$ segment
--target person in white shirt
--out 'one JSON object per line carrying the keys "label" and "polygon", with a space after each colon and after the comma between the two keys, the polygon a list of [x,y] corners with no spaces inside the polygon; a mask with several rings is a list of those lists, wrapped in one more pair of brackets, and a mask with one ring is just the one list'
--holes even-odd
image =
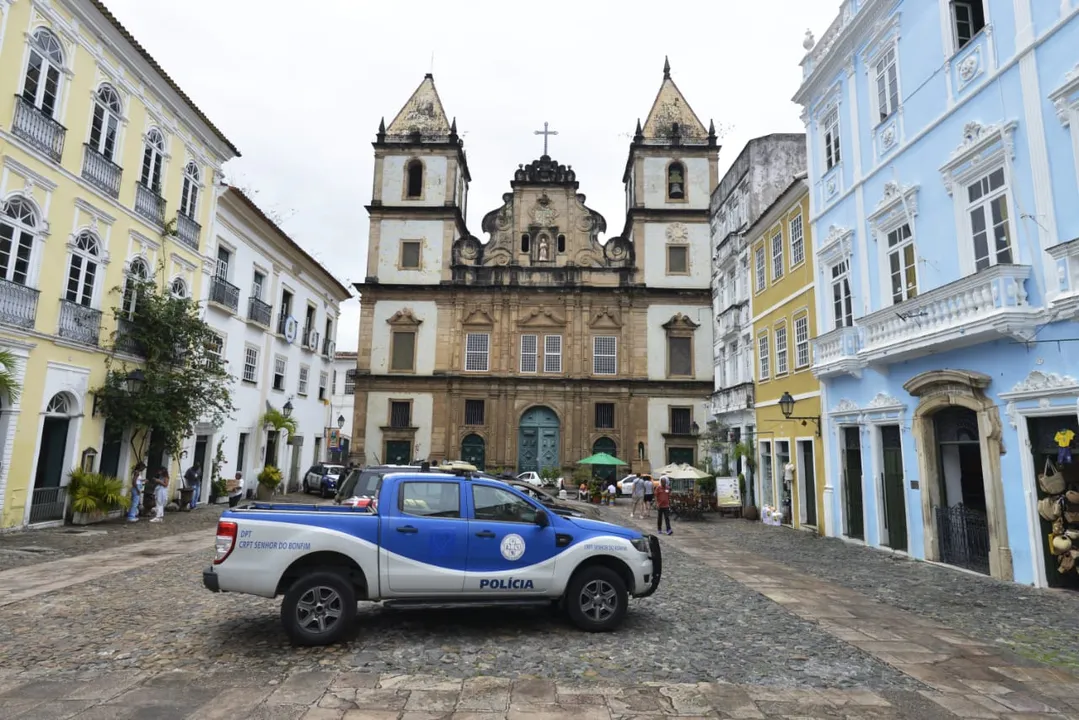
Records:
{"label": "person in white shirt", "polygon": [[613,505],[615,504],[615,499],[617,490],[613,482],[608,485],[607,490],[608,504]]}
{"label": "person in white shirt", "polygon": [[632,505],[631,512],[631,518],[643,517],[644,491],[643,479],[638,476],[634,476],[633,478],[623,481],[623,485],[627,482],[632,483],[631,488]]}

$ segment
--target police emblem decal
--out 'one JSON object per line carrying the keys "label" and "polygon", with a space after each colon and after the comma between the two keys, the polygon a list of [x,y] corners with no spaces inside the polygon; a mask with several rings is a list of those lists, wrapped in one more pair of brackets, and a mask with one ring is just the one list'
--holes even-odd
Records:
{"label": "police emblem decal", "polygon": [[526,547],[525,542],[520,535],[511,533],[505,536],[501,542],[500,549],[503,558],[509,561],[514,561],[518,560],[524,555]]}

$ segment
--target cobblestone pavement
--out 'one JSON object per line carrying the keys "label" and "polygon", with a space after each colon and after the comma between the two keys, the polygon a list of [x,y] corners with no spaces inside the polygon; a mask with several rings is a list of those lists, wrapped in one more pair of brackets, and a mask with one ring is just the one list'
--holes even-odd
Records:
{"label": "cobblestone pavement", "polygon": [[855,590],[874,600],[936,620],[979,641],[1010,649],[1023,657],[1079,671],[1079,643],[1075,642],[1076,620],[1079,616],[1079,592],[1036,589],[911,559],[888,551],[880,551],[833,538],[820,538],[814,534],[735,519],[712,519],[691,524],[706,526],[718,541],[742,547],[805,573]]}

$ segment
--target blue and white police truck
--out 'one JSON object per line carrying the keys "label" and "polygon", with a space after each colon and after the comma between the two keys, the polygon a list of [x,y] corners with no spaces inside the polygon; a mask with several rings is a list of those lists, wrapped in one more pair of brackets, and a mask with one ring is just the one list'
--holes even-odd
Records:
{"label": "blue and white police truck", "polygon": [[327,645],[340,639],[354,622],[358,601],[382,602],[385,606],[408,607],[521,606],[554,604],[565,610],[576,627],[593,632],[614,630],[623,622],[630,597],[643,598],[656,592],[663,569],[658,537],[608,523],[552,514],[531,498],[502,482],[465,475],[413,471],[383,476],[375,500],[367,507],[258,503],[226,511],[218,524],[214,562],[203,574],[204,587],[215,592],[243,593],[272,598],[283,594],[281,612],[284,629],[297,645]]}

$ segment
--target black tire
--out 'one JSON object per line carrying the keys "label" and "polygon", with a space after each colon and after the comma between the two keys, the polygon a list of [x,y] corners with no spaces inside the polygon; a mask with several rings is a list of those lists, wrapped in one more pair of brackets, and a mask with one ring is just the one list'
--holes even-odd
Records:
{"label": "black tire", "polygon": [[295,644],[306,646],[321,646],[331,644],[341,639],[353,626],[357,611],[356,591],[349,581],[339,573],[331,571],[313,571],[295,581],[285,594],[281,609],[282,623],[287,634]]}
{"label": "black tire", "polygon": [[328,493],[325,487],[321,485],[319,492],[320,498],[325,499],[333,496],[329,493]]}
{"label": "black tire", "polygon": [[302,482],[302,492],[305,494],[309,494],[310,490],[309,491],[309,486],[307,481],[305,477]]}
{"label": "black tire", "polygon": [[620,625],[628,608],[628,595],[625,584],[619,574],[606,567],[595,564],[576,573],[571,580],[567,589],[565,603],[570,619],[579,629],[590,632],[605,632],[613,630]]}

